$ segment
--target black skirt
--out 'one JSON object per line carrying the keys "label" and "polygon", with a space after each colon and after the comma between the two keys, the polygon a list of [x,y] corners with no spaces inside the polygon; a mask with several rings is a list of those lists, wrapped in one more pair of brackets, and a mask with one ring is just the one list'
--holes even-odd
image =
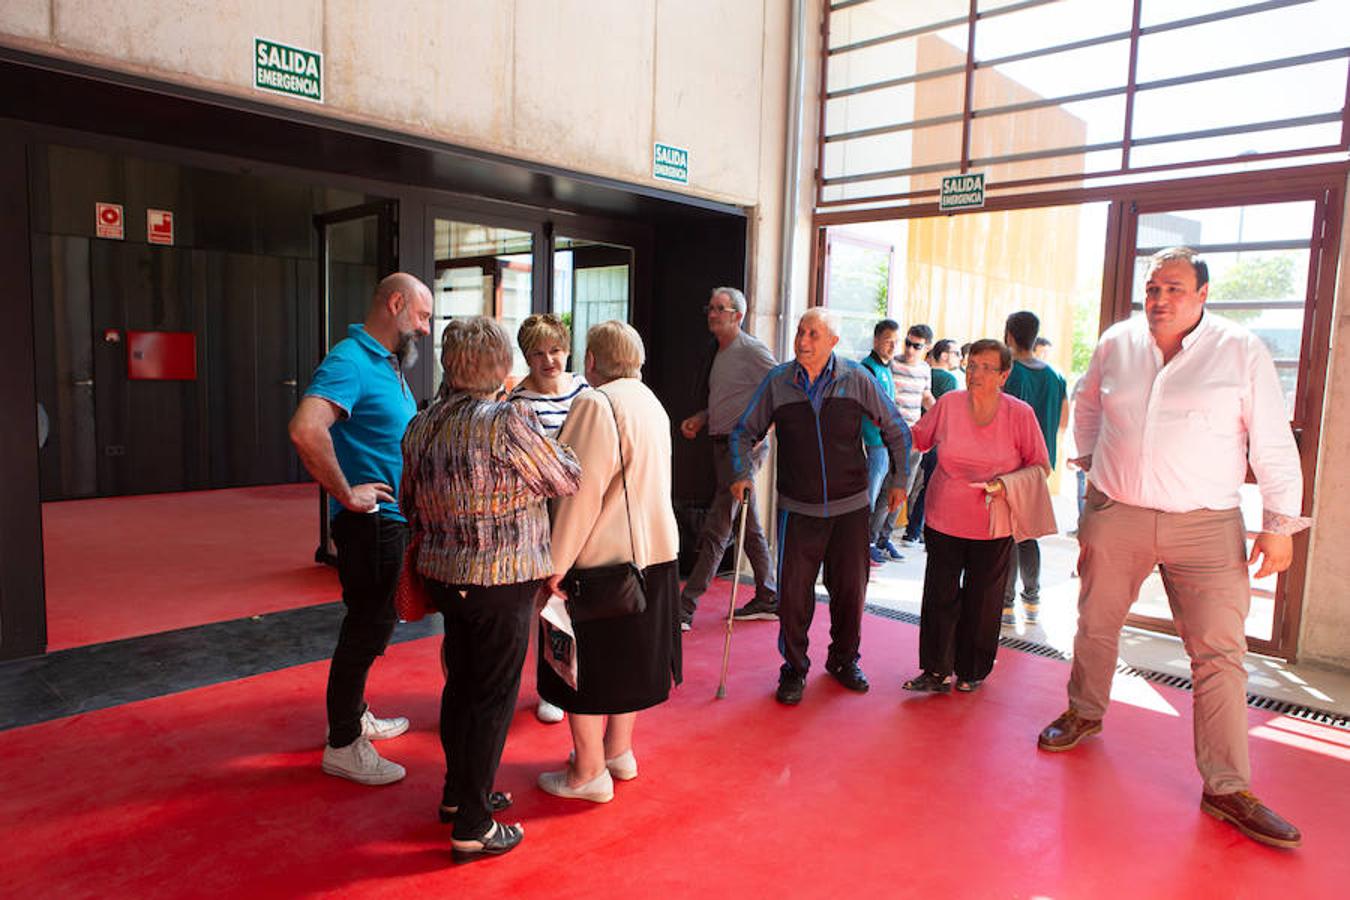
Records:
{"label": "black skirt", "polygon": [[550,668],[541,645],[538,655],[537,684],[540,697],[572,714],[623,714],[648,708],[667,701],[672,683],[677,684],[682,680],[681,638],[677,615],[679,588],[676,561],[649,566],[645,571],[647,606],[642,614],[574,624],[577,639],[578,689],[574,691]]}

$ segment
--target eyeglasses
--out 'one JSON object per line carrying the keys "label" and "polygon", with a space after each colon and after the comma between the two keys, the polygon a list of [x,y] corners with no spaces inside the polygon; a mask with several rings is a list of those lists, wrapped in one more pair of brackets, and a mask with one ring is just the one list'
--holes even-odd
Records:
{"label": "eyeglasses", "polygon": [[922,350],[926,345],[924,341],[916,342],[907,339],[905,342],[907,347],[916,350]]}
{"label": "eyeglasses", "polygon": [[724,313],[733,313],[738,311],[733,307],[731,308],[713,305],[714,304],[705,304],[702,309],[705,314],[713,312]]}
{"label": "eyeglasses", "polygon": [[967,364],[967,372],[971,372],[994,375],[1000,374],[1004,371],[1000,366],[983,364]]}

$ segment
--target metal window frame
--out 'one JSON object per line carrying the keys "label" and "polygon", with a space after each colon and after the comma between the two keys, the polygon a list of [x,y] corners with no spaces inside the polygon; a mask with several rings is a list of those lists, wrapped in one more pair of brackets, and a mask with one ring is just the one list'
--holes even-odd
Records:
{"label": "metal window frame", "polygon": [[[1130,31],[1111,33],[981,61],[975,58],[976,29],[980,21],[1041,6],[1056,0],[1027,0],[993,10],[979,11],[978,0],[970,0],[967,15],[829,48],[830,14],[871,0],[847,0],[825,6],[822,26],[825,45],[822,55],[816,188],[816,209],[916,200],[938,196],[937,189],[826,200],[826,187],[936,173],[940,171],[964,173],[981,166],[1120,150],[1120,163],[1113,169],[1022,179],[991,185],[991,195],[1005,191],[1188,168],[1197,169],[1237,162],[1301,157],[1350,151],[1350,65],[1341,110],[1284,119],[1143,137],[1133,136],[1135,101],[1140,92],[1350,58],[1350,46],[1142,82],[1137,81],[1140,42],[1144,37],[1311,3],[1317,0],[1264,0],[1230,9],[1142,26],[1142,0],[1134,0]],[[1129,44],[1126,85],[994,107],[976,108],[973,103],[975,74],[981,69],[1126,40]],[[1123,95],[1126,99],[1120,140],[973,159],[970,153],[972,120]],[[964,23],[968,29],[965,66],[950,66],[872,83],[827,90],[830,59],[841,54],[957,27]],[[829,101],[959,74],[965,72],[964,102],[962,112],[827,134],[825,124]],[[825,177],[825,145],[950,124],[962,122],[960,159],[935,164]],[[1254,154],[1222,156],[1143,166],[1132,165],[1133,148],[1337,122],[1342,124],[1339,143]]]}

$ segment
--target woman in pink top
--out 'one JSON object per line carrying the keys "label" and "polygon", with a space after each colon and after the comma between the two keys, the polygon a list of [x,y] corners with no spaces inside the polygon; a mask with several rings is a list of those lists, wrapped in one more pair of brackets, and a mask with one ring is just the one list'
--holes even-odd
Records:
{"label": "woman in pink top", "polygon": [[911,428],[915,451],[939,447],[937,467],[928,486],[924,534],[927,556],[920,625],[920,675],[903,684],[906,690],[947,693],[952,689],[947,677],[955,672],[958,691],[974,691],[992,669],[998,642],[1003,591],[1006,583],[1012,543],[1009,533],[993,533],[987,495],[1002,489],[999,476],[1030,466],[1048,467],[1048,451],[1031,406],[1001,392],[1012,365],[1010,349],[998,340],[984,339],[973,343],[966,368],[967,390],[949,391]]}

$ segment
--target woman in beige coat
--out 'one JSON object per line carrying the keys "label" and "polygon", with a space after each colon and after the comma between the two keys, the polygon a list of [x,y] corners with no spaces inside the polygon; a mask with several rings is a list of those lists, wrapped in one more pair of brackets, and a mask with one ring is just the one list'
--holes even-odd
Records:
{"label": "woman in beige coat", "polygon": [[581,483],[576,493],[557,502],[552,521],[553,574],[548,586],[559,594],[567,571],[633,561],[645,577],[646,610],[638,614],[576,622],[577,687],[574,691],[550,668],[541,645],[537,680],[541,697],[567,711],[575,753],[564,770],[540,774],[539,784],[545,791],[563,797],[607,803],[613,796],[613,779],[630,780],[638,774],[631,742],[638,711],[665,702],[672,684],[681,680],[680,634],[678,624],[677,526],[671,505],[671,431],[669,418],[655,395],[639,379],[645,354],[640,335],[628,324],[612,321],[593,326],[586,337],[585,377],[595,389],[581,393],[575,399],[558,440],[572,448],[582,465]]}

